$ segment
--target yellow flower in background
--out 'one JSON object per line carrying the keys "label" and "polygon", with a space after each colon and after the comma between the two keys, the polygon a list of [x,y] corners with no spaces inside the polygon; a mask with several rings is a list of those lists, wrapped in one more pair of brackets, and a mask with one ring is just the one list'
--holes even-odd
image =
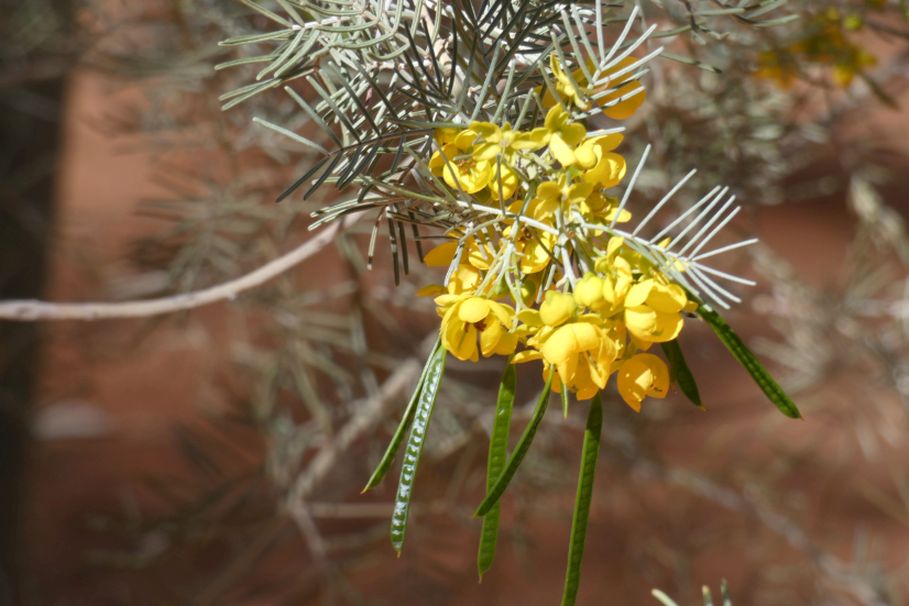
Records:
{"label": "yellow flower in background", "polygon": [[467,295],[449,295],[440,295],[435,300],[442,313],[441,338],[443,348],[462,361],[478,361],[480,352],[485,358],[494,355],[512,355],[518,343],[518,335],[510,331],[515,310],[508,306],[483,297]]}
{"label": "yellow flower in background", "polygon": [[[613,76],[619,71],[630,66],[639,60],[630,55],[618,62],[615,66],[604,72],[602,76],[606,78],[605,82],[597,86],[593,96],[614,88],[615,90],[597,99],[596,102],[603,107],[602,112],[609,117],[616,120],[625,120],[631,117],[640,107],[646,99],[646,93],[639,80],[628,80],[631,73],[627,72],[620,76]],[[632,96],[623,99],[627,94]]]}
{"label": "yellow flower in background", "polygon": [[758,65],[755,73],[759,77],[775,81],[782,89],[788,89],[795,81],[798,74],[798,65],[794,56],[786,51],[776,50],[762,51],[758,56]]}
{"label": "yellow flower in background", "polygon": [[624,361],[618,369],[616,382],[619,393],[625,402],[633,409],[639,413],[643,400],[647,397],[662,399],[667,395],[670,384],[670,376],[668,368],[664,361],[655,355],[647,353],[635,355]]}
{"label": "yellow flower in background", "polygon": [[844,88],[849,86],[853,80],[855,75],[863,73],[865,68],[872,67],[877,63],[876,57],[856,46],[850,45],[838,58],[835,63],[833,71],[833,76],[834,80],[839,86]]}
{"label": "yellow flower in background", "polygon": [[800,72],[800,65],[810,65],[831,66],[833,79],[837,85],[844,88],[849,86],[856,75],[864,73],[865,69],[877,63],[877,58],[847,38],[847,32],[861,29],[863,25],[861,17],[855,14],[843,15],[835,8],[831,8],[814,16],[807,24],[799,38],[787,46],[765,51],[759,55],[756,76],[774,80],[783,88],[787,88],[793,84]]}

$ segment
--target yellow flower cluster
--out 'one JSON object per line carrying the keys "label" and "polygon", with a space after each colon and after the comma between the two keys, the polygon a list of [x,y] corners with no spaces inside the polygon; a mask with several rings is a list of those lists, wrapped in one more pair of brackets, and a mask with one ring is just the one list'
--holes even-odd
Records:
{"label": "yellow flower cluster", "polygon": [[[663,360],[648,351],[653,344],[676,340],[682,328],[684,313],[694,309],[685,292],[606,226],[627,222],[631,217],[607,191],[621,181],[627,168],[624,158],[615,151],[622,140],[622,134],[590,135],[584,124],[573,118],[572,111],[589,109],[592,103],[608,103],[609,116],[630,117],[644,98],[642,92],[622,98],[640,87],[637,82],[626,82],[602,95],[588,87],[579,69],[569,77],[554,60],[555,96],[550,89],[540,100],[548,109],[542,125],[525,131],[486,122],[474,122],[465,127],[441,129],[435,134],[438,146],[429,163],[430,171],[450,188],[470,196],[471,204],[487,205],[491,219],[457,226],[448,233],[452,238],[429,252],[424,259],[428,266],[448,267],[447,283],[422,289],[421,294],[434,295],[441,321],[441,343],[457,359],[474,361],[495,355],[509,356],[512,363],[542,360],[544,377],[552,375],[554,392],[571,391],[580,399],[589,399],[605,388],[614,373],[619,393],[628,405],[637,411],[646,397],[664,398],[669,388],[669,371]],[[575,235],[576,227],[593,225],[582,239]],[[635,62],[629,57],[616,70]]]}
{"label": "yellow flower cluster", "polygon": [[765,51],[758,56],[757,76],[774,80],[785,88],[791,86],[797,78],[801,64],[810,64],[832,66],[833,79],[837,85],[844,88],[850,85],[855,75],[863,73],[866,68],[874,66],[877,61],[875,57],[849,39],[846,32],[860,30],[864,24],[858,15],[843,15],[835,8],[831,8],[816,16],[808,23],[799,39],[784,48]]}

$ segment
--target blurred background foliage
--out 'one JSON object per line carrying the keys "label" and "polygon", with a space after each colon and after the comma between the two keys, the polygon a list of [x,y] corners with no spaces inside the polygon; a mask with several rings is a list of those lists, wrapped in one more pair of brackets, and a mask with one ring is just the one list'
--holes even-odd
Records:
{"label": "blurred background foliage", "polygon": [[[5,394],[12,377],[32,377],[3,404],[11,423],[7,479],[22,506],[3,513],[9,539],[3,574],[13,604],[552,604],[559,594],[583,418],[550,414],[503,510],[503,542],[496,565],[478,587],[473,562],[479,525],[470,515],[484,491],[483,461],[500,369],[493,363],[451,364],[426,453],[407,551],[397,560],[386,541],[392,487],[358,495],[393,428],[435,336],[432,305],[413,296],[432,274],[417,263],[395,287],[390,256],[381,241],[371,272],[366,257],[372,226],[368,220],[345,227],[332,247],[298,269],[225,306],[158,320],[31,328],[4,324],[2,351]],[[648,142],[654,146],[636,195],[645,204],[696,167],[690,195],[726,182],[747,208],[735,229],[760,235],[766,243],[736,256],[735,269],[761,283],[729,317],[784,380],[807,419],[786,425],[704,330],[693,329],[684,344],[709,409],[702,414],[677,394],[635,415],[615,401],[605,407],[605,446],[594,502],[580,603],[657,604],[650,590],[659,588],[680,604],[703,604],[700,585],[728,577],[737,604],[903,604],[909,600],[909,457],[909,318],[906,95],[909,23],[903,2],[787,1],[759,3],[643,1],[643,19],[659,24],[668,57],[651,62],[646,109],[628,124],[625,147],[630,163]],[[47,292],[88,298],[127,299],[179,292],[214,284],[259,266],[307,237],[308,212],[332,200],[327,188],[314,201],[274,200],[315,161],[305,146],[251,121],[254,116],[305,133],[305,118],[289,96],[269,89],[224,112],[220,95],[254,81],[256,65],[214,71],[214,66],[256,51],[218,45],[225,38],[270,31],[274,24],[244,1],[186,0],[46,2],[12,5],[3,21],[2,275],[43,276],[45,254],[51,254],[50,286],[4,289],[6,299]],[[55,179],[73,157],[58,165],[58,118],[89,125],[105,144],[140,156],[149,180],[136,184],[98,164],[88,179],[121,184],[117,207],[144,220],[105,252],[119,225],[97,232]],[[521,374],[515,418],[527,419],[539,384]],[[162,435],[123,430],[140,400]],[[101,406],[110,372],[119,372],[132,397]],[[105,414],[96,431],[78,434],[86,409]],[[191,380],[149,361],[159,355],[191,370]],[[66,217],[86,222],[88,236],[73,238]],[[88,94],[77,82],[100,77],[104,86]],[[48,125],[45,138],[23,116]],[[196,345],[175,355],[180,337]],[[133,359],[141,373],[114,364]]]}

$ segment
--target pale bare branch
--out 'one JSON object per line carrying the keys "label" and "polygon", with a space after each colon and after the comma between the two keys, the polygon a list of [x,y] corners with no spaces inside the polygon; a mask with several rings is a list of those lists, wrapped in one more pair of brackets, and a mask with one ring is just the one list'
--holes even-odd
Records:
{"label": "pale bare branch", "polygon": [[35,300],[16,300],[0,302],[0,320],[24,321],[93,320],[148,317],[192,309],[221,301],[234,299],[244,292],[260,286],[286,272],[315,255],[331,242],[340,229],[355,222],[361,213],[350,215],[283,255],[236,279],[204,289],[176,295],[146,300],[108,303],[97,302],[75,303],[58,303]]}

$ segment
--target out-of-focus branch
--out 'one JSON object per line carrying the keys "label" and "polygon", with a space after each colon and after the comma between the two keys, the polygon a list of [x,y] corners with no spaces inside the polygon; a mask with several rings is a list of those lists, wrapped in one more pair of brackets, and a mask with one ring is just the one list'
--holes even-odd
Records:
{"label": "out-of-focus branch", "polygon": [[147,317],[191,309],[226,300],[233,300],[242,293],[259,286],[288,271],[302,262],[312,257],[330,243],[341,228],[356,221],[360,213],[349,215],[330,226],[320,233],[289,252],[236,279],[204,289],[177,295],[147,300],[110,303],[57,303],[34,300],[19,300],[0,302],[0,320],[27,321],[75,320],[89,321],[93,320]]}
{"label": "out-of-focus branch", "polygon": [[[312,492],[313,488],[333,470],[338,460],[354,442],[373,428],[385,417],[388,409],[407,388],[415,383],[421,369],[420,363],[412,358],[402,362],[383,384],[378,394],[368,400],[364,406],[359,407],[334,438],[325,445],[287,491],[287,507],[292,510]],[[421,350],[427,351],[436,337],[433,333],[423,342]]]}

